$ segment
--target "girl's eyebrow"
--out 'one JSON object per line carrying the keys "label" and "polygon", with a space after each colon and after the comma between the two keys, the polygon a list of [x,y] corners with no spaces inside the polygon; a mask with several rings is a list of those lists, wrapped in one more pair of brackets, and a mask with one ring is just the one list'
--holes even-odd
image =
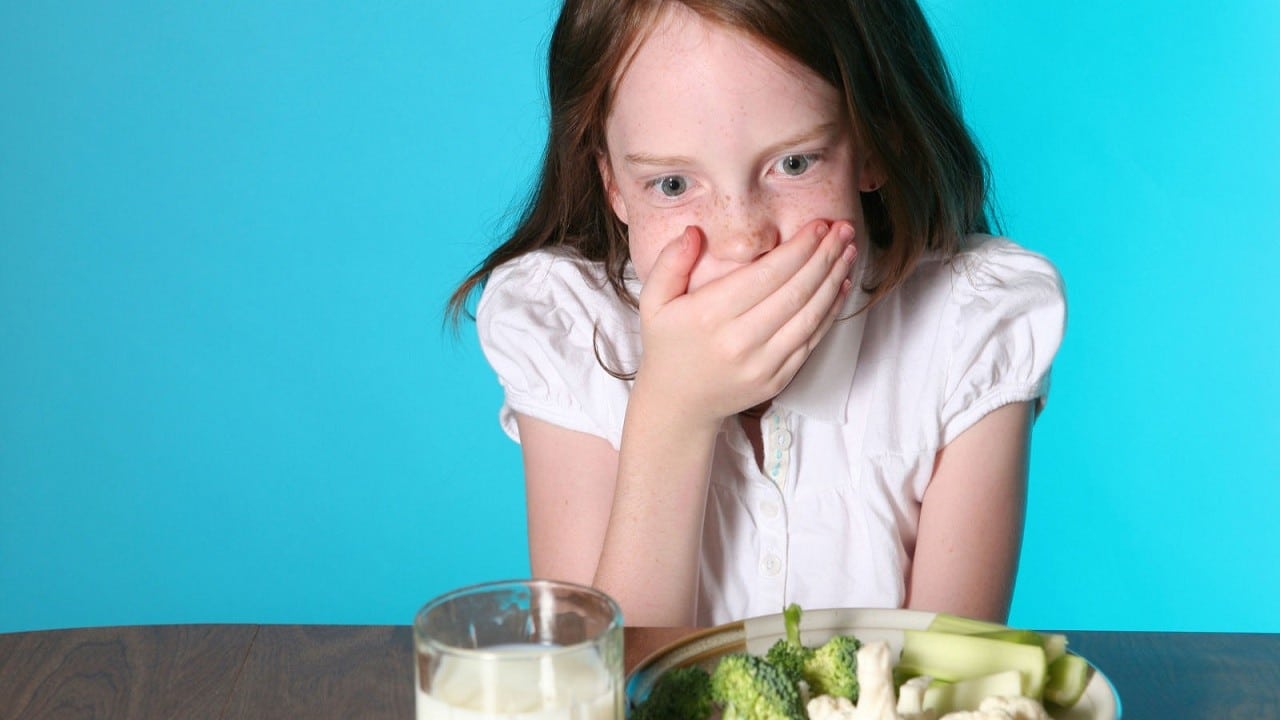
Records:
{"label": "girl's eyebrow", "polygon": [[629,153],[624,158],[628,164],[633,165],[660,166],[660,167],[686,165],[690,165],[694,164],[694,159],[684,156],[658,156],[645,153]]}
{"label": "girl's eyebrow", "polygon": [[[805,131],[772,144],[766,148],[762,155],[766,157],[780,152],[791,147],[807,143],[828,136],[839,127],[840,123],[834,122],[827,122]],[[628,164],[663,167],[695,165],[696,161],[692,158],[685,156],[662,156],[645,153],[629,153],[623,157]]]}
{"label": "girl's eyebrow", "polygon": [[767,147],[762,156],[766,157],[774,155],[794,146],[805,144],[829,136],[839,128],[840,123],[834,122],[827,122],[788,138],[782,140]]}

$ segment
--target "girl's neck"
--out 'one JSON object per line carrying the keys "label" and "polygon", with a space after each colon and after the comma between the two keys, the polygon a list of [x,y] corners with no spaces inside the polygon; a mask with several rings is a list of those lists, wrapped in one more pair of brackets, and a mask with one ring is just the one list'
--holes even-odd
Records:
{"label": "girl's neck", "polygon": [[758,421],[769,408],[771,405],[771,400],[766,400],[765,402],[747,409],[740,412],[739,415],[746,418],[750,418]]}
{"label": "girl's neck", "polygon": [[771,399],[745,410],[739,413],[739,422],[752,446],[757,467],[763,468],[763,444],[762,417],[768,410],[771,405]]}

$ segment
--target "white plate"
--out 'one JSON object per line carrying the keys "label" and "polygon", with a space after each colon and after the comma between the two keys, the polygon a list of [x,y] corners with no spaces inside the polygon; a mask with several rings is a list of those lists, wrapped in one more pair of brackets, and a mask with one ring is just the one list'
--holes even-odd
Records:
{"label": "white plate", "polygon": [[[695,664],[705,664],[709,670],[722,655],[745,651],[762,656],[778,640],[785,637],[785,627],[782,613],[728,624],[697,632],[657,651],[641,662],[628,677],[627,696],[629,704],[647,696],[657,678],[670,668]],[[819,645],[835,634],[852,634],[864,642],[882,640],[888,643],[895,657],[901,652],[904,629],[927,629],[936,614],[930,612],[888,609],[821,609],[803,612],[801,624],[801,642],[807,646]],[[1121,717],[1120,702],[1109,680],[1095,667],[1095,672],[1080,701],[1069,709],[1050,707],[1050,715],[1057,720],[1117,720]]]}

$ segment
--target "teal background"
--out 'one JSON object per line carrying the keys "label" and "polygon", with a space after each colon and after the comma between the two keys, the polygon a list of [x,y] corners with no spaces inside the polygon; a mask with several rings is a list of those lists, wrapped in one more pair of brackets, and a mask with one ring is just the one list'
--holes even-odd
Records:
{"label": "teal background", "polygon": [[[441,323],[448,291],[500,236],[536,165],[545,122],[541,68],[554,9],[551,2],[175,2],[0,2],[0,632],[71,626],[182,622],[407,623],[423,600],[459,584],[527,573],[519,452],[495,424],[500,393],[467,324],[456,340]],[[1278,268],[1280,264],[1280,3],[1236,1],[1202,12],[1185,3],[931,1],[926,4],[962,89],[969,120],[991,157],[1008,234],[1057,261],[1067,283],[1071,314],[1049,404],[1036,429],[1028,526],[1012,621],[1057,628],[1279,631],[1280,545],[1273,518],[1280,503]]]}

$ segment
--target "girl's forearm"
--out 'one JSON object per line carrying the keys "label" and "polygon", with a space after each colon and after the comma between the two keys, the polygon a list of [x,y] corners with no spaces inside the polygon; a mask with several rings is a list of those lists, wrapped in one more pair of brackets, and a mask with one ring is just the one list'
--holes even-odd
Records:
{"label": "girl's forearm", "polygon": [[922,506],[907,600],[908,608],[948,612],[1006,622],[1017,569],[1024,523],[1031,424],[1035,413],[1031,402],[1010,404],[989,413],[945,447],[939,454]]}
{"label": "girl's forearm", "polygon": [[648,395],[639,381],[631,396],[624,427],[614,501],[594,584],[619,601],[628,625],[685,626],[694,624],[694,608],[702,527],[713,449],[720,421],[704,417],[681,417],[664,397]]}

